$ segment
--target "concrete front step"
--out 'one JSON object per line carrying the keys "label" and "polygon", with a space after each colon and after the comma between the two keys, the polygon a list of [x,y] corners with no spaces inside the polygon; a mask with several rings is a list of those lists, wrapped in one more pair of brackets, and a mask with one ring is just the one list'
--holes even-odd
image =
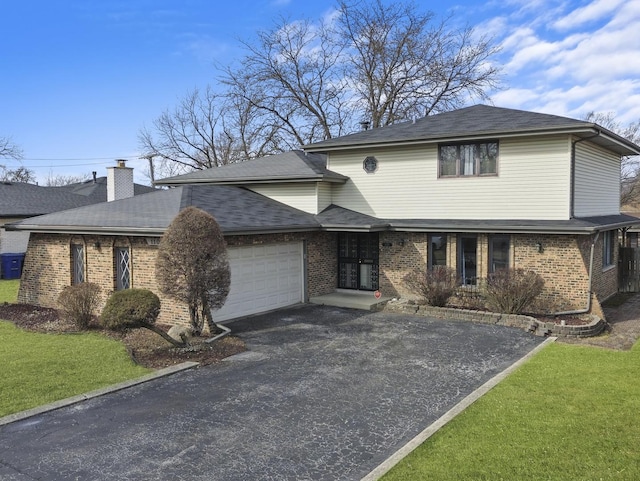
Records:
{"label": "concrete front step", "polygon": [[381,297],[377,300],[372,292],[364,292],[360,291],[348,292],[339,291],[325,295],[310,298],[308,302],[315,304],[366,310],[371,311],[377,310],[389,301],[392,297]]}

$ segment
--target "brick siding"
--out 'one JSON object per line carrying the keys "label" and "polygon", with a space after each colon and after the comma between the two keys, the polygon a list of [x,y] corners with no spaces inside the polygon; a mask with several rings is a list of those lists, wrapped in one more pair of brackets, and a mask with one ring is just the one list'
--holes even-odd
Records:
{"label": "brick siding", "polygon": [[[102,289],[100,310],[109,296],[115,289],[115,273],[114,252],[116,247],[129,247],[131,263],[131,287],[148,289],[160,296],[162,308],[158,322],[169,324],[188,324],[189,318],[186,305],[164,296],[159,292],[155,278],[155,261],[158,247],[147,243],[146,238],[113,236],[73,236],[61,234],[46,234],[32,233],[24,265],[18,298],[18,302],[57,308],[57,297],[63,288],[71,284],[72,269],[71,244],[84,244],[86,275],[86,281],[98,284]],[[337,266],[336,235],[332,233],[292,233],[249,236],[230,236],[225,238],[228,247],[291,242],[304,242],[306,246],[307,266],[307,297],[326,294],[334,290],[337,282]]]}
{"label": "brick siding", "polygon": [[[114,248],[129,246],[131,255],[131,287],[149,289],[158,294],[162,301],[161,323],[188,323],[188,313],[185,305],[160,295],[155,280],[155,260],[158,246],[147,244],[146,237],[78,236],[32,233],[25,261],[19,295],[19,302],[55,307],[58,294],[71,283],[72,264],[70,249],[72,242],[85,245],[86,281],[99,284],[102,288],[103,303],[115,288]],[[540,310],[547,312],[585,308],[588,289],[588,269],[592,236],[536,235],[511,235],[511,261],[513,266],[537,272],[545,279],[545,286],[540,301]],[[306,258],[306,298],[334,292],[337,285],[337,232],[314,232],[245,236],[229,236],[225,238],[228,247],[289,242],[304,242]],[[379,234],[380,250],[380,290],[384,296],[399,297],[412,297],[403,284],[403,277],[414,268],[427,269],[428,237],[427,233],[384,232]],[[598,238],[594,252],[593,300],[592,313],[604,317],[599,303],[617,292],[617,258],[612,267],[602,270],[602,238]],[[480,277],[486,276],[488,269],[488,235],[479,233],[477,257]],[[455,269],[457,236],[451,233],[448,237],[447,263]],[[538,251],[537,244],[542,244],[543,252]]]}

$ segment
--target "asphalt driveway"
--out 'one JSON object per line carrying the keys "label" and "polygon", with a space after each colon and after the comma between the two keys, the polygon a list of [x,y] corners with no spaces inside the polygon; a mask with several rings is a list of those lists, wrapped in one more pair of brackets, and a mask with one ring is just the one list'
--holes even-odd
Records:
{"label": "asphalt driveway", "polygon": [[249,351],[217,365],[190,370],[0,427],[0,479],[5,480],[148,480],[359,480],[471,392],[536,347],[543,340],[514,328],[306,305],[241,320],[229,325],[248,344]]}

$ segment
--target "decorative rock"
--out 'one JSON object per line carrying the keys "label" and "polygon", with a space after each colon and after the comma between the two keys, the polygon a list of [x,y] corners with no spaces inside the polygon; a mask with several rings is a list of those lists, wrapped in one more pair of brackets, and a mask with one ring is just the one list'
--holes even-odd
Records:
{"label": "decorative rock", "polygon": [[178,325],[174,325],[168,330],[168,335],[177,341],[184,342],[189,339],[193,337],[193,332],[191,328],[186,326]]}

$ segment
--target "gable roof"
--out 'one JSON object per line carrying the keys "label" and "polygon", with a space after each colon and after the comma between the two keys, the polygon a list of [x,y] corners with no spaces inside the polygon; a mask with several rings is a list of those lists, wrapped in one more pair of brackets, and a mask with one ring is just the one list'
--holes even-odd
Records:
{"label": "gable roof", "polygon": [[273,182],[311,182],[316,181],[345,182],[347,177],[331,171],[326,168],[326,156],[322,154],[307,154],[298,150],[227,165],[196,171],[186,174],[167,178],[156,181],[155,185],[173,185],[207,183],[212,184],[243,184]]}
{"label": "gable roof", "polygon": [[18,223],[9,224],[5,226],[8,230],[28,230],[34,232],[80,233],[93,233],[113,235],[161,235],[181,209],[190,206],[201,208],[215,217],[225,235],[274,232],[319,229],[320,225],[312,215],[242,188],[234,186],[185,185],[176,188],[161,190],[125,199],[86,206],[62,212],[58,212],[26,219]]}
{"label": "gable roof", "polygon": [[[56,212],[107,201],[107,184],[106,177],[99,177],[96,181],[90,180],[80,183],[57,187],[41,186],[33,184],[16,182],[0,182],[0,217],[6,218],[17,217],[29,217]],[[155,188],[134,183],[134,195],[155,190]]]}
{"label": "gable roof", "polygon": [[428,143],[459,140],[562,133],[572,134],[592,141],[622,155],[640,155],[640,147],[624,138],[594,123],[553,115],[482,105],[476,105],[469,107],[424,117],[411,122],[406,122],[360,132],[307,145],[303,148],[309,152],[326,152],[332,150],[417,143]]}

